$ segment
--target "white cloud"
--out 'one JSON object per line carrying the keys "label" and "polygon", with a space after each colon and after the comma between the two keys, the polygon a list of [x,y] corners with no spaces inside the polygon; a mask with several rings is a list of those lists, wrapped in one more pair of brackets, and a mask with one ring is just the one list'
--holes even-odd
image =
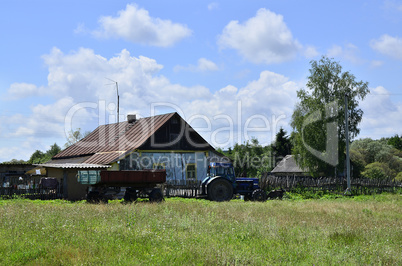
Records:
{"label": "white cloud", "polygon": [[9,161],[13,159],[21,160],[25,160],[29,159],[29,157],[33,152],[36,149],[32,148],[28,150],[27,150],[21,147],[14,145],[16,146],[8,147],[0,147],[0,160],[1,162],[5,161]]}
{"label": "white cloud", "polygon": [[[132,57],[127,50],[123,50],[115,56],[108,59],[96,54],[93,50],[81,48],[77,51],[66,54],[55,47],[51,52],[42,57],[49,70],[47,86],[42,90],[56,100],[52,103],[32,105],[29,115],[16,114],[0,121],[2,130],[2,137],[21,139],[29,138],[45,147],[57,141],[62,146],[65,141],[65,119],[72,108],[90,103],[92,107],[83,108],[73,114],[72,125],[66,125],[73,129],[80,127],[83,131],[92,130],[99,124],[111,122],[115,122],[116,107],[116,90],[105,77],[118,81],[120,98],[120,121],[125,120],[125,115],[134,110],[142,117],[152,115],[151,105],[158,104],[164,110],[181,112],[187,119],[197,115],[208,117],[212,124],[215,131],[226,124],[226,120],[216,119],[216,114],[224,115],[232,119],[235,128],[241,128],[255,126],[264,126],[264,119],[270,122],[265,133],[257,132],[246,134],[241,130],[225,146],[229,146],[248,137],[260,134],[261,140],[269,143],[276,132],[273,125],[278,123],[275,119],[280,118],[279,122],[285,125],[291,114],[296,96],[297,85],[284,76],[268,71],[263,71],[258,79],[251,82],[243,88],[239,88],[229,85],[216,92],[202,86],[186,86],[171,83],[169,79],[157,73],[164,67],[154,60],[146,57]],[[219,146],[226,141],[228,134],[215,134],[208,132],[202,135],[214,145]],[[209,68],[208,60],[200,60],[198,66]],[[33,91],[36,87],[32,84],[25,84],[26,91]],[[16,91],[10,89],[9,93]]]}
{"label": "white cloud", "polygon": [[219,67],[213,62],[212,61],[205,58],[200,58],[197,63],[197,65],[188,65],[187,67],[183,66],[175,66],[174,69],[176,71],[181,71],[181,70],[197,72],[202,72],[215,71],[219,70]]}
{"label": "white cloud", "polygon": [[219,8],[219,3],[213,2],[209,4],[208,4],[207,8],[209,9],[207,10],[215,10]]}
{"label": "white cloud", "polygon": [[[67,112],[75,103],[71,97],[64,97],[52,104],[44,105],[40,104],[31,107],[32,113],[28,116],[24,116],[17,114],[7,118],[7,124],[15,128],[15,130],[7,133],[6,137],[20,137],[24,138],[29,137],[52,138],[64,137],[64,124]],[[88,111],[82,110],[76,118],[83,122],[88,121],[91,117]]]}
{"label": "white cloud", "polygon": [[381,67],[384,63],[383,61],[376,60],[372,60],[374,61],[371,61],[370,66],[373,68]]}
{"label": "white cloud", "polygon": [[361,138],[365,137],[378,138],[399,134],[402,130],[402,102],[392,101],[392,93],[387,90],[384,87],[380,86],[375,88],[370,89],[371,92],[360,105],[363,111],[364,111],[363,118],[361,125]]}
{"label": "white cloud", "polygon": [[298,41],[294,39],[291,32],[284,21],[282,16],[261,7],[257,12],[256,16],[251,18],[245,22],[240,24],[238,21],[232,21],[224,28],[222,33],[219,37],[218,43],[222,49],[227,48],[231,48],[236,50],[244,57],[248,60],[255,63],[266,63],[264,64],[280,63],[292,59],[301,48],[301,46]]}
{"label": "white cloud", "polygon": [[90,32],[87,28],[86,28],[84,23],[79,23],[76,28],[75,30],[74,28],[74,33],[78,35],[79,34],[86,34]]}
{"label": "white cloud", "polygon": [[197,69],[198,69],[203,72],[206,71],[214,71],[219,70],[218,66],[213,62],[209,60],[204,58],[200,58],[198,61]]}
{"label": "white cloud", "polygon": [[402,60],[402,38],[398,37],[393,37],[386,34],[384,34],[378,39],[371,40],[370,44],[371,48],[380,53],[395,59]]}
{"label": "white cloud", "polygon": [[[259,79],[252,81],[243,88],[236,88],[235,86],[229,85],[216,92],[209,98],[202,100],[195,100],[184,104],[184,109],[187,117],[202,115],[208,117],[212,124],[212,132],[206,132],[204,135],[207,141],[216,146],[227,147],[240,143],[253,136],[258,137],[261,144],[266,145],[270,143],[281,125],[287,127],[291,117],[296,99],[296,92],[299,86],[294,82],[291,81],[285,76],[268,71],[263,71],[260,75]],[[234,131],[231,138],[227,130],[225,134],[213,134],[218,130],[229,126],[233,124]],[[194,124],[196,129],[204,127],[202,123],[198,124]],[[251,132],[247,133],[247,128],[252,128]]]}
{"label": "white cloud", "polygon": [[395,0],[385,0],[384,2],[384,6],[386,10],[395,11],[395,10],[399,12],[402,12],[402,4],[398,1],[400,0],[393,1]]}
{"label": "white cloud", "polygon": [[[138,110],[142,116],[148,116],[150,112],[150,104],[156,102],[167,102],[179,105],[183,102],[188,102],[197,99],[209,98],[211,94],[209,90],[202,86],[185,87],[179,84],[173,84],[165,77],[157,74],[163,67],[153,59],[142,56],[133,58],[127,50],[123,50],[115,56],[109,59],[96,54],[93,50],[83,48],[65,55],[59,48],[53,48],[50,53],[42,57],[48,69],[48,85],[40,88],[33,84],[23,83],[14,83],[8,90],[8,95],[14,99],[32,96],[38,96],[38,90],[42,91],[40,96],[50,96],[55,102],[43,104],[39,100],[31,106],[29,114],[22,115],[18,114],[0,118],[0,136],[9,138],[20,139],[33,138],[35,142],[39,143],[43,140],[48,141],[65,140],[65,126],[74,129],[81,127],[83,131],[92,130],[99,124],[116,121],[116,89],[107,78],[117,81],[119,86],[120,102],[120,121],[124,120],[128,110]],[[72,125],[65,125],[65,120],[70,109],[79,106],[87,106],[73,113]]]}
{"label": "white cloud", "polygon": [[360,59],[358,55],[359,51],[358,47],[353,44],[349,43],[344,46],[344,47],[337,45],[333,45],[327,52],[327,56],[336,58],[336,57],[344,59],[351,62],[355,64],[358,64],[363,63],[364,60]]}
{"label": "white cloud", "polygon": [[90,101],[96,99],[113,99],[116,92],[113,86],[107,85],[111,82],[105,78],[108,78],[117,81],[122,93],[128,90],[132,89],[136,91],[147,88],[148,84],[152,79],[152,75],[158,72],[163,66],[159,64],[154,60],[143,56],[136,58],[131,56],[129,52],[125,49],[109,60],[99,55],[95,54],[93,50],[83,48],[69,54],[65,54],[57,48],[53,48],[51,53],[43,56],[44,61],[49,70],[48,79],[48,88],[46,88],[47,93],[56,97],[60,97],[60,95],[72,97],[76,101]]}
{"label": "white cloud", "polygon": [[34,95],[38,96],[42,95],[46,93],[46,91],[44,87],[39,87],[39,88],[35,85],[34,84],[22,83],[15,83],[11,84],[8,90],[8,92],[12,99],[19,99],[29,97]]}
{"label": "white cloud", "polygon": [[182,39],[191,35],[191,30],[185,25],[173,22],[169,20],[165,20],[158,18],[151,17],[146,9],[139,8],[134,4],[128,4],[125,10],[118,11],[118,17],[104,16],[99,19],[101,29],[93,32],[94,36],[104,38],[122,38],[130,42],[162,47],[171,46]]}
{"label": "white cloud", "polygon": [[[42,56],[48,69],[48,84],[43,89],[43,95],[51,95],[55,102],[31,105],[29,114],[15,114],[8,117],[0,117],[0,136],[14,142],[12,146],[19,146],[22,140],[29,140],[30,146],[26,146],[31,152],[12,151],[16,154],[31,154],[34,149],[46,150],[48,146],[56,142],[62,146],[65,141],[65,119],[70,109],[81,104],[91,103],[96,106],[84,108],[74,114],[71,127],[73,129],[80,127],[85,131],[92,130],[99,124],[115,121],[116,108],[111,105],[116,103],[116,90],[105,77],[118,81],[120,97],[120,121],[125,120],[125,115],[135,110],[140,117],[152,115],[151,105],[158,104],[160,111],[177,111],[197,129],[207,141],[216,146],[228,147],[256,135],[262,144],[269,144],[281,125],[289,130],[289,122],[297,99],[296,92],[302,85],[294,82],[282,75],[269,71],[262,71],[257,79],[251,81],[244,87],[237,87],[229,84],[215,92],[203,86],[186,86],[171,83],[169,79],[159,74],[163,67],[153,59],[145,57],[133,57],[126,49],[110,58],[105,58],[91,50],[82,48],[77,51],[66,54],[55,47],[48,55]],[[361,105],[365,113],[363,117],[362,132],[368,136],[382,136],[395,134],[402,131],[402,104],[391,101],[391,97],[384,88],[379,87],[371,90],[377,96],[368,96]],[[17,83],[11,86],[8,93],[20,97],[23,93],[32,94],[37,88],[34,84]],[[0,161],[11,159],[2,149],[0,153]],[[204,130],[206,119],[211,124],[211,130]],[[232,125],[231,132],[222,130]],[[250,127],[255,131],[247,132]],[[17,155],[13,158],[22,158]]]}
{"label": "white cloud", "polygon": [[306,48],[305,46],[304,53],[305,57],[309,59],[316,57],[320,54],[319,53],[315,47],[313,46],[307,46]]}

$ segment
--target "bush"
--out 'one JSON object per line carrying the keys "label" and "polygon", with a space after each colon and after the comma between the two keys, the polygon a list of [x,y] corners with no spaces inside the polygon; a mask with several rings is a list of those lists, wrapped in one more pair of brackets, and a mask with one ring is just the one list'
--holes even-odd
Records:
{"label": "bush", "polygon": [[395,178],[395,180],[400,181],[402,181],[402,172],[399,172]]}
{"label": "bush", "polygon": [[365,168],[365,169],[362,174],[365,177],[372,179],[384,179],[391,178],[395,177],[396,174],[390,169],[386,163],[385,163],[376,162],[368,164]]}

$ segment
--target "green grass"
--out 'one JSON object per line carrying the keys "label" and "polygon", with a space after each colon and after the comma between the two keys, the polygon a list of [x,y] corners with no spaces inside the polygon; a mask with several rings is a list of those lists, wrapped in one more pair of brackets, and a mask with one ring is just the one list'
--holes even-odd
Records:
{"label": "green grass", "polygon": [[263,203],[235,200],[228,202],[218,203],[202,200],[171,198],[160,204],[151,204],[145,201],[126,205],[116,200],[107,204],[94,205],[83,202],[52,201],[8,200],[0,201],[0,265],[79,265],[83,264],[94,265],[148,265],[153,264],[172,265],[205,265],[250,264],[254,265],[291,264],[389,264],[402,265],[402,195],[376,195],[351,198],[268,201]]}

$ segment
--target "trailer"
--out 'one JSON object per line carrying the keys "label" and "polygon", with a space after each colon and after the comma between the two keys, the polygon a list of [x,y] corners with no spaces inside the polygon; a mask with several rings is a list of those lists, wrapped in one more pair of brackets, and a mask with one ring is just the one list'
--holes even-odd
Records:
{"label": "trailer", "polygon": [[153,169],[151,170],[117,171],[79,171],[78,176],[78,181],[82,184],[89,184],[88,190],[86,198],[88,202],[96,203],[101,202],[107,202],[108,200],[124,198],[124,200],[129,202],[137,200],[139,198],[148,198],[152,202],[159,202],[163,200],[163,194],[158,185],[166,183],[166,170],[162,169]]}

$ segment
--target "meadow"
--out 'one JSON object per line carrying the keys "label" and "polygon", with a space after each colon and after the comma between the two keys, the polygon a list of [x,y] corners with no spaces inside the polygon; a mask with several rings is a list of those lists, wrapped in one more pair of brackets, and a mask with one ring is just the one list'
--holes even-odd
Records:
{"label": "meadow", "polygon": [[308,200],[298,199],[273,200],[265,202],[245,202],[240,200],[218,203],[204,200],[171,198],[160,204],[145,202],[139,202],[128,204],[118,201],[111,201],[107,204],[89,204],[85,202],[70,202],[61,200],[47,201],[17,199],[9,200],[0,200],[0,265],[156,265],[232,265],[321,264],[371,264],[402,265],[402,194],[383,194],[379,195]]}

